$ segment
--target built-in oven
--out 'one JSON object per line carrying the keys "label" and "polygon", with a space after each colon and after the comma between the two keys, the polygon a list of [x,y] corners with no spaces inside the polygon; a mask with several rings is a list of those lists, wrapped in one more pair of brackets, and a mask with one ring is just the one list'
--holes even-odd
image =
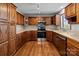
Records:
{"label": "built-in oven", "polygon": [[38,38],[46,38],[46,31],[42,31],[38,30],[37,35]]}
{"label": "built-in oven", "polygon": [[46,37],[46,31],[45,26],[45,22],[38,22],[38,23],[37,27],[38,25],[37,37],[39,40],[40,41],[44,41]]}

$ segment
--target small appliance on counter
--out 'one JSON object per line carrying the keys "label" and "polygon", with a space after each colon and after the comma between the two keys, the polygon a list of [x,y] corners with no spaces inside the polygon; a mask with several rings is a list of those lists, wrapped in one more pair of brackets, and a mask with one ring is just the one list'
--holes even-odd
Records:
{"label": "small appliance on counter", "polygon": [[38,28],[37,37],[39,42],[40,41],[44,41],[46,37],[46,30],[45,25],[45,21],[39,21],[37,26]]}

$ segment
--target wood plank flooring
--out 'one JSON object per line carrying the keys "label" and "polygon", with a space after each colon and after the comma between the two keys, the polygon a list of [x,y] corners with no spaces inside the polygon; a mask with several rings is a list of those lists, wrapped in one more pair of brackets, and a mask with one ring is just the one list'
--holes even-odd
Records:
{"label": "wood plank flooring", "polygon": [[23,47],[19,49],[15,55],[16,56],[59,56],[59,54],[57,50],[53,44],[49,42],[46,41],[44,42],[30,41],[31,42],[27,42],[24,46],[23,44]]}

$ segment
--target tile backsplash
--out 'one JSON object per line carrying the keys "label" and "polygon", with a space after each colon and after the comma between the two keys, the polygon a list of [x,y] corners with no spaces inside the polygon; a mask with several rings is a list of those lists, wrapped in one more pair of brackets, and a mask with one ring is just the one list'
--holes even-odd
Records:
{"label": "tile backsplash", "polygon": [[24,26],[22,25],[16,25],[16,32],[24,30]]}
{"label": "tile backsplash", "polygon": [[72,24],[71,26],[71,30],[75,31],[79,31],[79,24]]}

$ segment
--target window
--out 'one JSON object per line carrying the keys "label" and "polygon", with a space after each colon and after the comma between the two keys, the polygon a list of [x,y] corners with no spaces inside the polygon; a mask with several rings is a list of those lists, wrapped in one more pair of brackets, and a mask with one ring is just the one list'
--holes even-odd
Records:
{"label": "window", "polygon": [[61,29],[70,30],[70,24],[68,24],[68,20],[66,19],[64,14],[62,14],[61,17]]}

